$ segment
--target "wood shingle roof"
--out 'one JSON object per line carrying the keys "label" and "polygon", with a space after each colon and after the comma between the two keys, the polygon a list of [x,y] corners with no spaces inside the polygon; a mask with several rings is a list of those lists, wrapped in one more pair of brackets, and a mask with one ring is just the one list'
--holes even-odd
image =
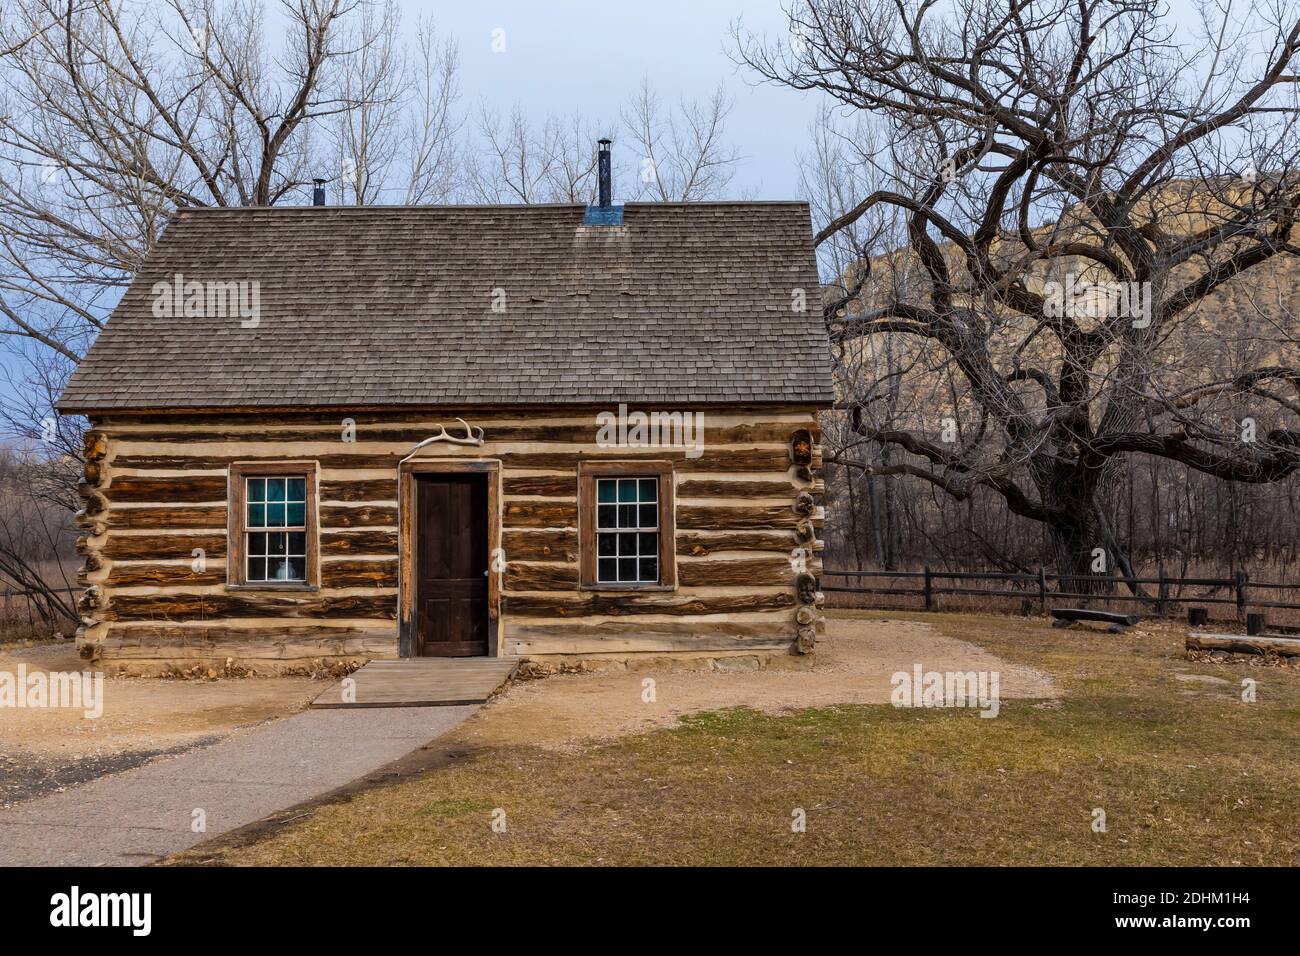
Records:
{"label": "wood shingle roof", "polygon": [[[832,399],[829,346],[822,321],[808,207],[803,203],[626,204],[623,226],[584,226],[582,205],[443,207],[292,207],[180,210],[66,387],[58,405],[65,413],[108,409],[585,403],[798,403],[828,405]],[[213,283],[239,283],[247,306],[256,287],[256,321],[208,296],[200,309],[192,292],[213,289]],[[184,282],[182,298],[166,291]]]}

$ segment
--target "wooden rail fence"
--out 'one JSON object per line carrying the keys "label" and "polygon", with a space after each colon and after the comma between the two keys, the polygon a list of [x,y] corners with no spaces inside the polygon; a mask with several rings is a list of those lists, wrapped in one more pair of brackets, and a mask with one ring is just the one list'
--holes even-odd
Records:
{"label": "wooden rail fence", "polygon": [[[1019,598],[1024,611],[1036,603],[1040,613],[1047,614],[1050,602],[1057,600],[1135,603],[1162,617],[1179,604],[1230,605],[1241,619],[1249,608],[1300,610],[1300,602],[1279,599],[1300,589],[1300,583],[1252,581],[1244,570],[1225,578],[1171,577],[1160,570],[1156,577],[1120,578],[1108,575],[1060,575],[1041,568],[1035,573],[937,571],[927,567],[920,571],[823,569],[823,592],[878,596],[918,596],[925,610],[935,610],[939,596]],[[863,580],[888,579],[888,585],[878,587],[868,583],[846,584],[829,583],[834,578]],[[1154,588],[1154,594],[1133,594],[1129,588],[1130,583],[1141,589]],[[991,582],[999,587],[971,586],[978,582]],[[1278,599],[1267,599],[1259,592],[1272,592]],[[1185,593],[1189,590],[1202,589],[1200,594]]]}

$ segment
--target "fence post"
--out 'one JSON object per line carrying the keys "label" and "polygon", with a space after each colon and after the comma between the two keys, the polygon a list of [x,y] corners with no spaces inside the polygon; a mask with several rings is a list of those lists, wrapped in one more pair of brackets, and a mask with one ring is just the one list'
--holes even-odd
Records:
{"label": "fence post", "polygon": [[924,566],[924,581],[923,585],[924,601],[924,609],[928,611],[933,609],[933,599],[931,573],[929,566]]}
{"label": "fence post", "polygon": [[1040,611],[1040,615],[1046,615],[1047,593],[1046,578],[1044,566],[1040,564],[1038,575],[1039,605]]}
{"label": "fence post", "polygon": [[1157,615],[1162,618],[1166,617],[1167,609],[1168,583],[1163,565],[1158,565],[1158,585],[1157,608]]}
{"label": "fence post", "polygon": [[1238,620],[1242,620],[1244,616],[1247,599],[1247,587],[1248,575],[1244,569],[1240,569],[1233,573],[1236,591],[1236,598],[1237,614]]}

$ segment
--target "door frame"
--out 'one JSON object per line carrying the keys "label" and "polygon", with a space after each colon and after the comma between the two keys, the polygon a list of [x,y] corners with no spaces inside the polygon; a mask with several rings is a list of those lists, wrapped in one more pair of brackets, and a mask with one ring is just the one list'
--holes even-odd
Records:
{"label": "door frame", "polygon": [[501,573],[492,571],[493,555],[500,548],[501,528],[500,459],[447,459],[404,460],[399,467],[398,482],[399,527],[399,574],[398,619],[399,657],[413,657],[418,643],[415,607],[418,585],[415,572],[415,536],[417,532],[416,475],[484,474],[487,487],[487,541],[489,560],[488,589],[488,657],[502,657],[500,617]]}

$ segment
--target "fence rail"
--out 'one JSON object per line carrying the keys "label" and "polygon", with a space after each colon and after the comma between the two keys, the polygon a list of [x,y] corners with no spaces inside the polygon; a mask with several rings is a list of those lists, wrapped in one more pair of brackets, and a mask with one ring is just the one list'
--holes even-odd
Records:
{"label": "fence rail", "polygon": [[[1161,569],[1156,576],[1122,578],[1109,575],[1062,575],[1039,568],[1038,573],[937,571],[927,567],[919,571],[856,570],[823,568],[823,592],[889,596],[913,596],[921,599],[924,610],[934,610],[939,596],[1010,598],[1021,600],[1023,606],[1037,603],[1040,613],[1047,613],[1049,601],[1066,599],[1145,604],[1163,617],[1177,604],[1232,605],[1241,618],[1249,608],[1300,610],[1300,601],[1281,600],[1289,592],[1300,591],[1300,583],[1253,581],[1245,571],[1236,571],[1230,578],[1170,577]],[[829,583],[832,578],[853,579],[889,579],[887,587]],[[983,581],[1012,587],[971,587],[968,583]],[[1156,593],[1132,593],[1130,585],[1140,589],[1154,587]],[[1274,591],[1278,600],[1264,599],[1260,591]],[[1209,593],[1187,594],[1184,590],[1200,588]],[[919,586],[901,586],[898,582],[917,581]]]}
{"label": "fence rail", "polygon": [[[26,589],[15,589],[4,585],[0,590],[0,599],[32,597],[43,593],[42,591]],[[55,594],[64,593],[78,593],[84,590],[84,587],[74,586],[50,587],[48,591]]]}

